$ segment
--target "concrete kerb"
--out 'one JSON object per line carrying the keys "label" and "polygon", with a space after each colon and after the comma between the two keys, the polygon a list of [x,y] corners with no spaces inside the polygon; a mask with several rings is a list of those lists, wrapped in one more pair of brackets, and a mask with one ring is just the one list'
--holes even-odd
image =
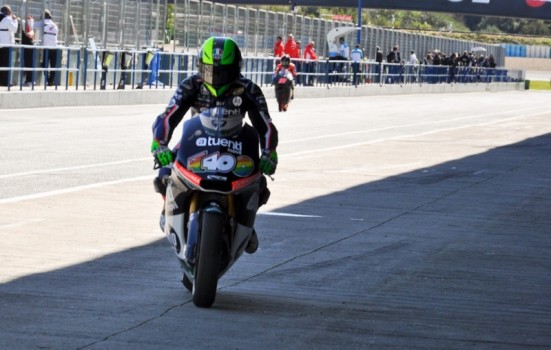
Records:
{"label": "concrete kerb", "polygon": [[[167,104],[174,93],[175,88],[168,88],[164,89],[122,90],[41,90],[22,90],[0,91],[0,109],[42,108],[47,107],[76,106],[123,105],[156,104]],[[455,93],[524,90],[524,82],[519,83],[465,84],[429,84],[419,85],[415,84],[397,85],[361,85],[357,87],[345,86],[315,87],[308,87],[296,86],[295,91],[296,98],[354,97],[363,96],[438,93]],[[263,87],[264,93],[267,98],[274,98],[273,87]]]}

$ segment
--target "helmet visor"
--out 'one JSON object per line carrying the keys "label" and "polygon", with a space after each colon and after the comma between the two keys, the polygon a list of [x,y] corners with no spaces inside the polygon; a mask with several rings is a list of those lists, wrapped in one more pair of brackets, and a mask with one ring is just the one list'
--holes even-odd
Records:
{"label": "helmet visor", "polygon": [[212,65],[204,64],[202,71],[202,78],[206,83],[211,85],[216,88],[222,87],[234,81],[238,78],[238,74],[236,74],[236,70],[232,69],[228,66],[216,65]]}

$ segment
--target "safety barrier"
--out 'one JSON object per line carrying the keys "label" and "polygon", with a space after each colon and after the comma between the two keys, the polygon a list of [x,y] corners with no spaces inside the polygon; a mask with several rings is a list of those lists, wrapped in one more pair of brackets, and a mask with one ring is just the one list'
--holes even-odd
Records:
{"label": "safety barrier", "polygon": [[[303,49],[310,41],[315,41],[318,57],[328,56],[326,38],[328,32],[337,27],[354,25],[350,22],[301,15],[293,12],[279,12],[202,0],[169,1],[149,0],[80,0],[76,1],[58,0],[21,0],[9,2],[13,12],[22,19],[31,14],[37,19],[47,6],[59,28],[58,41],[67,46],[86,46],[90,38],[94,39],[99,48],[140,50],[146,47],[164,47],[174,51],[194,51],[209,37],[215,35],[229,36],[235,39],[246,56],[264,56],[273,54],[273,46],[277,35],[286,38],[287,34],[293,34],[296,41],[301,41]],[[498,64],[504,64],[505,49],[498,45],[462,40],[450,39],[437,35],[425,35],[420,32],[377,27],[364,25],[359,32],[350,32],[344,36],[349,45],[359,44],[368,59],[375,59],[378,45],[386,54],[394,45],[399,45],[403,54],[415,51],[419,57],[424,56],[430,51],[437,50],[450,55],[454,52],[469,51],[473,48],[484,48],[486,56],[492,54]],[[42,32],[38,29],[35,33],[35,43],[41,43]],[[16,43],[19,35],[19,31],[16,35]],[[168,26],[169,19],[173,26]],[[359,43],[357,33],[361,38]]]}
{"label": "safety barrier", "polygon": [[551,46],[523,45],[505,44],[500,45],[505,48],[505,55],[508,57],[515,57],[538,58],[551,58]]}
{"label": "safety barrier", "polygon": [[[65,86],[66,90],[71,85],[79,86],[75,83],[78,81],[81,67],[81,48],[55,46],[55,47],[20,45],[12,45],[8,46],[8,67],[0,67],[0,71],[6,72],[7,81],[1,81],[0,85],[6,85],[9,81],[8,90],[17,85],[21,89],[25,86],[29,86],[33,89],[37,86],[43,85],[45,89],[48,85],[56,88]],[[47,80],[50,75],[50,81]]]}
{"label": "safety barrier", "polygon": [[[182,80],[196,71],[197,63],[196,54],[167,52],[156,50],[111,50],[68,47],[49,48],[32,46],[17,45],[11,46],[10,67],[0,67],[0,70],[8,71],[9,78],[13,85],[7,88],[30,89],[41,88],[99,90],[115,89],[174,88]],[[524,80],[522,71],[501,68],[465,67],[377,63],[372,61],[363,61],[356,63],[349,61],[326,60],[310,61],[297,59],[293,61],[299,74],[294,84],[305,86],[330,86],[334,85],[351,86],[366,84],[417,84],[519,82]],[[278,61],[273,57],[245,57],[242,73],[261,86],[272,85],[272,76]],[[55,67],[45,66],[42,62],[47,59],[52,49],[58,52]],[[56,76],[50,87],[45,76],[53,72]],[[32,78],[28,88],[25,83],[25,79],[29,73]],[[31,50],[32,56],[27,56],[27,50]]]}

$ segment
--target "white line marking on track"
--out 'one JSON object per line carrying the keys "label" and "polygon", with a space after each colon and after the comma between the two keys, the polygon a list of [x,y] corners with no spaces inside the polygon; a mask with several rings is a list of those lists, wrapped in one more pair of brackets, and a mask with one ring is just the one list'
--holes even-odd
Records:
{"label": "white line marking on track", "polygon": [[[523,118],[537,115],[548,114],[548,111],[535,113],[520,115],[514,117],[492,121],[484,123],[476,123],[455,127],[445,128],[414,134],[402,135],[363,142],[315,150],[291,153],[279,157],[284,158],[301,156],[360,146],[387,141],[415,137],[464,128],[489,125]],[[28,195],[4,199],[0,199],[0,204],[12,203],[75,192],[117,184],[143,180],[152,179],[153,175],[151,175],[106,182],[92,184],[59,190]],[[74,167],[51,169],[33,171],[14,174],[1,175],[0,178],[6,178],[34,174],[38,174],[59,171],[75,170],[102,166],[106,166],[122,164],[152,159],[151,158],[143,158],[113,162],[93,164]],[[262,215],[300,216],[296,214],[274,213],[265,213],[258,213]],[[318,216],[302,216],[305,217],[320,217]]]}
{"label": "white line marking on track", "polygon": [[[489,116],[503,114],[500,110],[499,112],[495,112],[475,115],[471,115],[466,117],[462,117],[450,119],[433,121],[422,122],[400,125],[391,126],[382,128],[374,129],[359,130],[347,132],[320,135],[311,137],[301,138],[293,140],[286,140],[279,143],[281,144],[287,144],[322,139],[326,139],[329,137],[340,137],[352,135],[372,133],[390,130],[415,127],[417,126],[432,125],[446,123],[459,121],[477,118],[484,118]],[[526,113],[527,109],[519,109],[517,110],[508,111],[507,113]],[[535,108],[531,108],[528,110],[532,110]]]}
{"label": "white line marking on track", "polygon": [[33,220],[29,220],[15,223],[10,224],[0,225],[0,229],[11,228],[35,223],[44,221],[44,219],[31,219]]}
{"label": "white line marking on track", "polygon": [[75,192],[107,186],[137,181],[147,180],[153,178],[152,174],[151,176],[145,176],[137,177],[105,182],[90,184],[87,185],[69,188],[46,192],[3,199],[0,199],[0,204],[14,203],[23,201],[43,198],[58,195]]}
{"label": "white line marking on track", "polygon": [[310,218],[321,218],[324,216],[312,215],[306,215],[289,213],[271,212],[258,212],[258,215],[277,216],[291,217]]}
{"label": "white line marking on track", "polygon": [[482,123],[477,123],[447,128],[432,130],[415,134],[400,135],[386,138],[378,139],[357,143],[347,144],[340,146],[312,150],[279,155],[280,158],[294,157],[308,155],[323,152],[327,152],[372,144],[382,142],[416,137],[454,130],[472,127],[476,127],[495,124],[527,117],[545,114],[549,114],[549,111],[523,115]]}
{"label": "white line marking on track", "polygon": [[0,179],[16,177],[31,175],[41,174],[55,172],[64,172],[74,170],[78,170],[91,168],[108,166],[126,164],[135,162],[139,161],[143,161],[147,160],[152,161],[151,156],[146,158],[128,159],[127,160],[111,162],[91,164],[86,165],[69,167],[39,170],[24,172],[10,174],[0,175]]}

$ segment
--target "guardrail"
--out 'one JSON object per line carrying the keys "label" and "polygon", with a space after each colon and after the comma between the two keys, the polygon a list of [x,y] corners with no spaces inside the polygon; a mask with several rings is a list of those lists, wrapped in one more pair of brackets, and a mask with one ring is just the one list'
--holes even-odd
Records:
{"label": "guardrail", "polygon": [[[9,67],[0,67],[0,71],[7,71],[9,80],[14,84],[7,89],[68,89],[78,90],[139,89],[148,88],[152,89],[175,88],[179,82],[196,71],[197,57],[192,53],[178,53],[155,50],[107,50],[71,47],[44,47],[16,45],[10,47],[10,58]],[[295,84],[305,86],[355,86],[365,84],[419,84],[520,82],[524,80],[523,71],[500,68],[466,67],[378,63],[370,61],[357,62],[325,59],[313,61],[295,59],[294,62],[299,74]],[[273,57],[245,57],[244,62],[243,74],[261,86],[268,86],[272,84],[272,76],[278,60]],[[43,64],[44,58],[48,59],[49,49],[58,51],[56,64],[51,68]],[[53,85],[49,87],[45,75],[55,73]],[[32,78],[29,85],[24,83],[29,76]]]}

